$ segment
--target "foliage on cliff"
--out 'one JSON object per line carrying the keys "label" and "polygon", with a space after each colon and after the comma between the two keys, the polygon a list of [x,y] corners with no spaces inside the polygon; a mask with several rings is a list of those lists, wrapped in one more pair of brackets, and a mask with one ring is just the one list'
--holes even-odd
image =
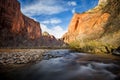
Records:
{"label": "foliage on cliff", "polygon": [[[108,19],[106,23],[103,28],[104,30],[104,32],[100,35],[101,36],[95,39],[94,38],[92,39],[84,39],[80,40],[82,39],[75,40],[69,43],[70,47],[71,48],[81,51],[85,52],[96,53],[111,53],[113,49],[115,49],[120,46],[120,3],[119,5],[120,1],[120,0],[107,0],[107,3],[105,3],[105,6],[103,2],[102,5],[100,5],[91,10],[90,10],[85,13],[96,13],[101,12],[101,14],[107,13],[110,14],[110,18],[109,16]],[[92,36],[96,37],[95,35]],[[99,6],[103,6],[101,7]]]}

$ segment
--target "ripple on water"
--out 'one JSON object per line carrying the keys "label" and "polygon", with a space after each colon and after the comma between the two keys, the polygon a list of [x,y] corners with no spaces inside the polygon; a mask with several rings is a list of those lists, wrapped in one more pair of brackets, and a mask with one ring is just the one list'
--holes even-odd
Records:
{"label": "ripple on water", "polygon": [[32,69],[37,68],[38,68],[38,72],[37,72],[38,74],[42,72],[42,73],[46,74],[43,76],[43,80],[69,80],[73,79],[74,80],[74,79],[77,80],[97,80],[95,79],[100,80],[115,80],[113,79],[117,76],[108,70],[106,69],[109,68],[113,68],[118,67],[118,66],[112,63],[108,64],[103,63],[99,62],[84,62],[84,61],[80,63],[76,63],[76,61],[72,60],[73,59],[69,60],[64,58],[65,57],[59,57],[61,58],[57,58],[48,60],[44,60],[37,64],[32,67]]}
{"label": "ripple on water", "polygon": [[78,55],[83,57],[88,55],[86,54],[80,53],[76,53],[70,52],[68,49],[67,51],[65,50],[59,51],[61,50],[54,50],[49,53],[46,54],[50,54],[54,56],[54,55],[58,55],[62,57],[51,58],[47,60],[43,60],[40,62],[36,64],[34,64],[26,68],[12,71],[12,72],[8,75],[13,76],[13,80],[114,80],[117,75],[116,75],[109,70],[110,69],[116,68],[120,68],[120,66],[117,65],[113,63],[106,63],[91,61],[82,61],[78,62],[77,63],[76,58]]}

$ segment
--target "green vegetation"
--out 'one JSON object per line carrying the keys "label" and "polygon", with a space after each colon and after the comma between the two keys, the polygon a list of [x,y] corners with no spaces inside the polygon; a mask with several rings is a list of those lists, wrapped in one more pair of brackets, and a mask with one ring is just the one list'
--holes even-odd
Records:
{"label": "green vegetation", "polygon": [[[92,36],[96,37],[96,39],[91,38],[91,40],[85,40],[85,39],[81,40],[77,40],[73,42],[72,42],[69,44],[70,48],[80,51],[84,52],[97,53],[112,53],[110,52],[114,49],[118,49],[116,48],[120,47],[120,3],[119,5],[120,1],[120,0],[108,0],[108,3],[102,3],[98,5],[100,6],[95,7],[95,8],[88,11],[89,12],[98,12],[100,9],[102,12],[103,13],[109,13],[110,15],[106,24],[104,27],[104,33],[99,37],[96,36],[100,34],[95,35],[91,35],[86,37],[91,37]],[[85,38],[87,39],[89,38]]]}
{"label": "green vegetation", "polygon": [[44,36],[48,36],[51,35],[47,32],[45,31],[41,34]]}
{"label": "green vegetation", "polygon": [[120,33],[119,35],[120,31],[119,33],[114,33],[114,35],[113,36],[109,35],[107,35],[98,40],[81,40],[83,41],[78,40],[74,41],[69,44],[69,47],[72,49],[74,49],[78,51],[92,53],[97,53],[95,54],[104,53],[111,53],[111,51],[119,46],[118,42],[119,43],[120,43],[119,39],[120,41]]}
{"label": "green vegetation", "polygon": [[109,52],[106,50],[107,46],[105,45],[103,45],[103,43],[92,40],[90,41],[86,41],[80,42],[82,41],[76,41],[72,42],[69,44],[70,48],[74,49],[78,51],[86,52],[93,53],[101,53],[105,52],[103,53]]}

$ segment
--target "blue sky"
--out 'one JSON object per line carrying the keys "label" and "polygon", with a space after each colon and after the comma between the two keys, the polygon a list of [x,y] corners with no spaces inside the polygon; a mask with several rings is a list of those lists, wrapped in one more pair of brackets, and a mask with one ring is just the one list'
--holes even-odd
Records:
{"label": "blue sky", "polygon": [[21,4],[21,9],[22,13],[31,18],[32,18],[37,21],[40,22],[40,25],[43,32],[46,31],[58,38],[59,38],[67,31],[68,27],[69,24],[72,17],[75,12],[80,13],[84,12],[90,9],[95,7],[98,3],[98,0],[18,0]]}

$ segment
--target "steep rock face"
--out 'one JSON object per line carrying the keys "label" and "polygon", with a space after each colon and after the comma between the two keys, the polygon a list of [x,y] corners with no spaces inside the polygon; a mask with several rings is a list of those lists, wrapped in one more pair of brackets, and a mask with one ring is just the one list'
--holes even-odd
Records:
{"label": "steep rock face", "polygon": [[80,14],[74,14],[74,15],[69,26],[68,32],[64,35],[63,36],[63,40],[69,44],[71,48],[78,49],[79,51],[95,53],[114,53],[114,51],[117,52],[116,55],[119,51],[120,43],[120,4],[120,0],[99,0],[98,6],[92,9],[87,11],[87,12]]}
{"label": "steep rock face", "polygon": [[0,43],[1,41],[0,46],[18,45],[17,44],[21,43],[25,44],[23,42],[26,40],[34,40],[39,38],[43,35],[41,35],[41,31],[40,24],[32,19],[29,18],[21,13],[20,9],[20,5],[18,1],[16,0],[0,0]]}
{"label": "steep rock face", "polygon": [[98,6],[97,6],[93,9],[81,14],[77,13],[74,14],[72,19],[70,23],[68,28],[68,32],[62,37],[64,41],[68,43],[73,41],[76,40],[91,39],[96,39],[100,37],[101,37],[101,36],[104,32],[104,30],[105,32],[104,27],[106,24],[110,15],[110,14],[106,12],[102,13],[102,9],[104,8],[107,3],[107,0],[100,0],[98,4]]}
{"label": "steep rock face", "polygon": [[42,35],[42,46],[53,47],[51,48],[63,46],[64,42],[62,40],[58,39],[57,39],[52,35],[51,35],[47,32],[43,32]]}
{"label": "steep rock face", "polygon": [[25,25],[24,25],[26,28],[28,37],[31,39],[36,39],[41,37],[42,35],[41,31],[40,24],[32,19],[29,18],[25,16],[23,17],[24,19]]}
{"label": "steep rock face", "polygon": [[[77,38],[82,39],[87,38],[91,39],[100,37],[100,36],[104,31],[103,27],[104,27],[105,24],[108,19],[109,15],[108,13],[100,14],[102,13],[91,13],[93,14],[89,13],[79,14],[75,13],[72,19],[68,29],[68,33],[65,34],[67,35],[63,35],[67,37],[63,37],[65,42],[70,42],[77,39]],[[96,36],[96,37],[93,36],[97,35]]]}

